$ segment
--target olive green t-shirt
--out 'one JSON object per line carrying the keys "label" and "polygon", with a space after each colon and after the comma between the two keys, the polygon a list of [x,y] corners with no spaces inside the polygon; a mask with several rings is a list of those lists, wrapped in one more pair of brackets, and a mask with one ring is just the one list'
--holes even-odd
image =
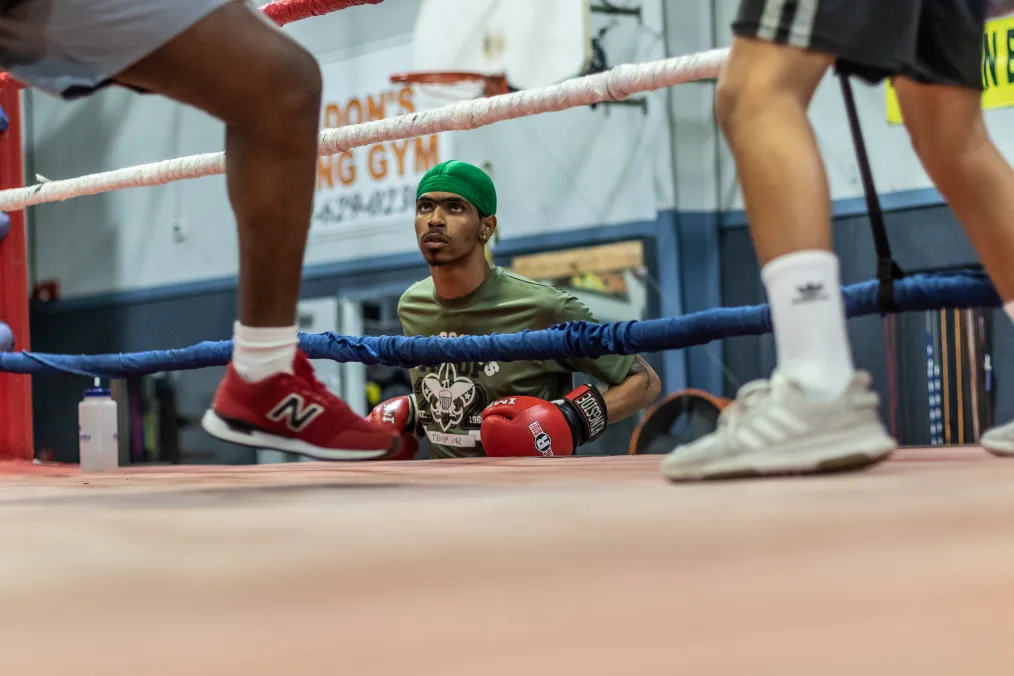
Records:
{"label": "olive green t-shirt", "polygon": [[[480,439],[481,413],[486,406],[499,398],[514,395],[526,395],[548,400],[558,399],[573,389],[573,372],[581,372],[608,386],[619,384],[627,377],[633,362],[633,356],[607,356],[595,359],[495,362],[472,362],[413,368],[410,372],[421,424],[430,442],[432,458],[484,456]],[[539,330],[568,321],[596,321],[590,310],[575,297],[553,286],[536,282],[494,266],[491,273],[479,288],[467,296],[455,299],[437,299],[431,277],[412,285],[401,297],[397,311],[406,336],[433,336],[450,337]]]}

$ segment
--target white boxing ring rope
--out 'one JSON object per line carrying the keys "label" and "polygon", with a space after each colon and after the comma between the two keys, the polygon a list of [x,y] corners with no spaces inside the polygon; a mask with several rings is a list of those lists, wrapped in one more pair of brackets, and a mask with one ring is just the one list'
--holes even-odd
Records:
{"label": "white boxing ring rope", "polygon": [[[502,121],[614,100],[621,100],[631,95],[696,81],[717,78],[728,56],[728,47],[658,61],[622,65],[601,73],[576,78],[554,85],[491,97],[464,101],[422,112],[321,131],[319,142],[319,156],[334,155],[355,148],[388,141],[407,139],[442,132],[474,129]],[[160,185],[176,181],[225,173],[224,152],[216,152],[139,165],[76,178],[49,181],[25,187],[0,191],[0,211],[15,211],[30,206],[128,188]]]}

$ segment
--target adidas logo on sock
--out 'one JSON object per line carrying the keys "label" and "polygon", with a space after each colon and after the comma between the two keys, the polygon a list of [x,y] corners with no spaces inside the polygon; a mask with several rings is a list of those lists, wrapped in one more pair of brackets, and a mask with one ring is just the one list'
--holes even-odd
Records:
{"label": "adidas logo on sock", "polygon": [[797,297],[791,302],[795,305],[828,299],[824,290],[824,286],[822,283],[810,282],[805,285],[797,287]]}

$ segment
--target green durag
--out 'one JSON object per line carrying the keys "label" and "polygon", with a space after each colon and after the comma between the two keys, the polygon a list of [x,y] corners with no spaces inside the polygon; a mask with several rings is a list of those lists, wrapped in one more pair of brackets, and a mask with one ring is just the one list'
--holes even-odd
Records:
{"label": "green durag", "polygon": [[488,174],[480,168],[462,161],[450,160],[434,166],[422,178],[417,189],[417,199],[424,194],[434,192],[447,192],[460,196],[475,206],[481,217],[496,215],[497,199],[494,185]]}

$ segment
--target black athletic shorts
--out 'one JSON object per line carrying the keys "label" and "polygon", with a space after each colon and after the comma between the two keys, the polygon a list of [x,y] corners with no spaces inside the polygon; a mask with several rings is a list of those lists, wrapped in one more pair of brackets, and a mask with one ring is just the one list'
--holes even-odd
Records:
{"label": "black athletic shorts", "polygon": [[733,24],[733,32],[739,36],[764,40],[831,54],[837,57],[839,69],[876,83],[890,76],[906,76],[918,82],[962,86],[982,90],[983,31],[990,0],[741,0],[739,12]]}

